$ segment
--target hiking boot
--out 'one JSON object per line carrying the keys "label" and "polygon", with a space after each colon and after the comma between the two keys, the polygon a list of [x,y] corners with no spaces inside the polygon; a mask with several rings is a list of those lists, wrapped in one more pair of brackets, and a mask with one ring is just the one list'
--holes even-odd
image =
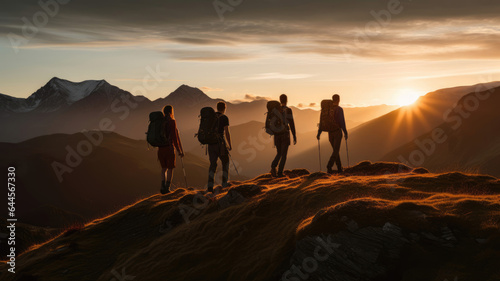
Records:
{"label": "hiking boot", "polygon": [[282,178],[285,177],[285,176],[282,171],[279,171],[277,175],[278,178]]}
{"label": "hiking boot", "polygon": [[169,189],[170,184],[171,183],[167,182],[168,183],[168,187],[166,186],[166,182],[164,181],[163,180],[161,184],[161,188],[160,190],[161,194],[166,194],[170,192]]}
{"label": "hiking boot", "polygon": [[207,193],[214,193],[214,191],[213,187],[208,187],[207,189]]}
{"label": "hiking boot", "polygon": [[222,191],[222,187],[218,186],[214,189],[213,194],[215,196],[221,193]]}
{"label": "hiking boot", "polygon": [[332,168],[331,167],[327,167],[327,173],[329,174],[333,174],[334,172]]}
{"label": "hiking boot", "polygon": [[221,187],[224,188],[228,188],[232,186],[232,184],[228,182],[224,183],[222,183]]}
{"label": "hiking boot", "polygon": [[165,181],[162,181],[161,183],[160,192],[161,194],[165,194]]}
{"label": "hiking boot", "polygon": [[277,177],[277,172],[276,167],[272,167],[270,172],[272,177]]}

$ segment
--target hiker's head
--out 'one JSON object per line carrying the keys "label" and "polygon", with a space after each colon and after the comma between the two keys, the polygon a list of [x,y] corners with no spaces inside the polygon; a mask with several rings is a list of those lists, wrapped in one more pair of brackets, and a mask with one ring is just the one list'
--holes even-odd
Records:
{"label": "hiker's head", "polygon": [[169,117],[172,119],[174,119],[174,111],[172,106],[171,105],[167,105],[163,107],[162,111],[164,115],[164,116]]}
{"label": "hiker's head", "polygon": [[226,109],[226,103],[221,101],[217,103],[217,111],[221,113],[225,113]]}
{"label": "hiker's head", "polygon": [[287,95],[285,94],[281,94],[279,100],[280,98],[280,104],[281,102],[282,106],[286,106],[287,104]]}
{"label": "hiker's head", "polygon": [[334,94],[332,97],[332,99],[335,104],[339,104],[340,100],[340,96],[338,94]]}

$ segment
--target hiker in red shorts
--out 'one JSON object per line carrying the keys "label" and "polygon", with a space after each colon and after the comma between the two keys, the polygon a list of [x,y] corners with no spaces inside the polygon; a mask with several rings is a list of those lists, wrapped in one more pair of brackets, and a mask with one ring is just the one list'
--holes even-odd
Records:
{"label": "hiker in red shorts", "polygon": [[184,157],[184,153],[182,145],[174,116],[174,111],[172,105],[168,105],[163,107],[162,111],[165,117],[164,128],[164,132],[167,139],[168,145],[164,146],[160,146],[158,149],[158,159],[161,165],[162,173],[161,171],[162,183],[160,191],[163,194],[170,192],[170,187],[173,176],[173,170],[176,166],[176,157],[175,150],[178,152],[180,157]]}

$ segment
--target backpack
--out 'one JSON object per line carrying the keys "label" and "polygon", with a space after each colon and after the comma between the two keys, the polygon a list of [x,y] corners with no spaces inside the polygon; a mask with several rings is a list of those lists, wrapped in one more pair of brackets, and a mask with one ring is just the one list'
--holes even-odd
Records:
{"label": "backpack", "polygon": [[161,111],[158,111],[149,113],[149,122],[146,140],[151,146],[156,147],[166,146],[171,143],[169,139],[165,133],[165,125],[166,119]]}
{"label": "backpack", "polygon": [[200,112],[200,123],[198,132],[196,135],[198,139],[201,144],[215,144],[219,143],[220,137],[217,131],[218,127],[218,117],[215,111],[212,107],[203,107]]}
{"label": "backpack", "polygon": [[274,135],[286,133],[288,130],[288,125],[284,117],[284,113],[280,112],[281,107],[281,103],[277,101],[269,101],[267,104],[267,110],[268,110],[265,122],[265,131],[270,135]]}
{"label": "backpack", "polygon": [[339,106],[334,104],[332,100],[323,100],[321,103],[321,110],[319,128],[320,131],[327,131],[331,132],[340,129],[340,127],[338,123],[335,119],[335,113],[339,107]]}

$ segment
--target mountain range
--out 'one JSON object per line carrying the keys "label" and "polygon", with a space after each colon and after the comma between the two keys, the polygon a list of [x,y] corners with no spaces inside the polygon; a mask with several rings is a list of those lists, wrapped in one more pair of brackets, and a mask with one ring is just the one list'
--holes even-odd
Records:
{"label": "mountain range", "polygon": [[[222,100],[210,98],[198,88],[182,85],[164,98],[152,101],[142,96],[135,96],[128,92],[110,84],[104,80],[93,80],[76,83],[53,77],[47,84],[25,99],[17,98],[4,95],[0,95],[0,117],[3,121],[0,125],[0,141],[9,142],[17,142],[43,135],[58,133],[76,133],[86,130],[100,129],[102,120],[111,121],[115,132],[130,138],[139,139],[144,139],[147,126],[149,113],[153,111],[159,111],[164,106],[168,104],[172,105],[182,135],[186,135],[185,140],[188,146],[195,144],[196,140],[192,137],[197,129],[200,109],[206,106],[214,107],[217,102]],[[231,120],[231,125],[238,125],[253,121],[263,122],[265,118],[266,106],[266,100],[255,100],[257,101],[235,103],[227,102],[228,108],[227,113]],[[369,107],[346,109],[352,117],[348,123],[354,126],[391,111],[398,107],[381,105]],[[294,112],[297,122],[297,128],[301,131],[310,131],[315,129],[319,119],[319,112],[315,110],[294,108]]]}

